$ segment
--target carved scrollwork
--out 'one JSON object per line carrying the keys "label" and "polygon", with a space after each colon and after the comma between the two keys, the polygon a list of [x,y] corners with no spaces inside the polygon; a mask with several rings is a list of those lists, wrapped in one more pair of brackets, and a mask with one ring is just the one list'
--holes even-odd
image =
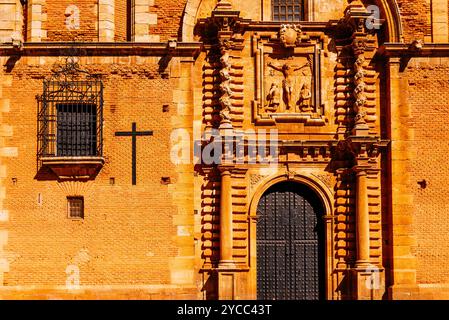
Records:
{"label": "carved scrollwork", "polygon": [[252,174],[250,177],[250,184],[252,190],[264,177],[263,175],[257,174]]}
{"label": "carved scrollwork", "polygon": [[284,24],[281,26],[280,33],[280,40],[282,44],[285,48],[295,47],[299,45],[302,41],[308,40],[309,38],[308,36],[303,34],[301,29],[301,25],[296,25]]}

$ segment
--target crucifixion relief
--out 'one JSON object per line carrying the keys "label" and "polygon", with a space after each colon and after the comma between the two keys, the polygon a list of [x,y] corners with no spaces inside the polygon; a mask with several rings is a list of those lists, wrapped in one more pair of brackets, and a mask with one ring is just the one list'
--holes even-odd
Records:
{"label": "crucifixion relief", "polygon": [[[311,68],[311,61],[309,61],[300,66],[286,62],[281,65],[277,65],[270,61],[267,66],[281,73],[283,77],[282,84],[282,95],[280,86],[276,83],[272,83],[268,95],[268,104],[266,110],[269,112],[305,112],[310,111],[311,87],[308,83],[308,79],[305,68]],[[285,108],[280,108],[281,102],[281,96],[283,101],[285,104]],[[304,70],[301,75],[296,73],[301,70]],[[301,110],[295,109],[298,104]],[[300,76],[300,82],[295,80]]]}

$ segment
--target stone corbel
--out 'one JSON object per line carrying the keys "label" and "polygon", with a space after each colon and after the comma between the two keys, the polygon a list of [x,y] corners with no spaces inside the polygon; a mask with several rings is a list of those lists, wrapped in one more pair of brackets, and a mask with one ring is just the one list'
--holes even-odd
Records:
{"label": "stone corbel", "polygon": [[345,141],[347,145],[350,149],[355,158],[358,165],[372,166],[377,163],[380,152],[388,146],[390,142],[389,140],[383,140],[376,137],[372,138],[352,136]]}

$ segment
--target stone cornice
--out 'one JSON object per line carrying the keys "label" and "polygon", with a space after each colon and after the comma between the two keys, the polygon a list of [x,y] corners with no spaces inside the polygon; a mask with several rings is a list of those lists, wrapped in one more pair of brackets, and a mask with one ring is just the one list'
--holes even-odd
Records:
{"label": "stone cornice", "polygon": [[378,48],[376,56],[381,57],[402,57],[406,56],[413,57],[445,57],[449,56],[449,43],[439,43],[425,44],[417,45],[417,42],[411,44],[399,43],[386,43]]}
{"label": "stone cornice", "polygon": [[160,56],[167,55],[184,57],[182,56],[197,56],[202,48],[202,43],[198,42],[175,42],[171,44],[164,42],[146,43],[130,42],[126,43],[104,42],[77,43],[71,42],[25,42],[20,48],[11,44],[0,44],[0,56],[18,55],[31,56],[60,56],[72,49],[83,52],[83,55],[88,55],[123,56],[133,55],[144,56]]}

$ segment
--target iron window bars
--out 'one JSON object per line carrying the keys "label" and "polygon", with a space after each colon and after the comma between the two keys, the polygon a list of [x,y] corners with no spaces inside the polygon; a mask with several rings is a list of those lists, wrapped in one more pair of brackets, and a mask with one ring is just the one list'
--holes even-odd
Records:
{"label": "iron window bars", "polygon": [[278,22],[295,22],[303,20],[304,16],[304,0],[272,0],[272,16],[273,21]]}
{"label": "iron window bars", "polygon": [[[80,69],[74,59],[68,59],[66,64],[48,80],[44,80],[43,87],[43,93],[40,99],[38,114],[38,158],[49,157],[101,157],[103,152],[103,131],[103,84],[101,80],[92,76],[85,71]],[[83,80],[81,75],[87,75]]]}

